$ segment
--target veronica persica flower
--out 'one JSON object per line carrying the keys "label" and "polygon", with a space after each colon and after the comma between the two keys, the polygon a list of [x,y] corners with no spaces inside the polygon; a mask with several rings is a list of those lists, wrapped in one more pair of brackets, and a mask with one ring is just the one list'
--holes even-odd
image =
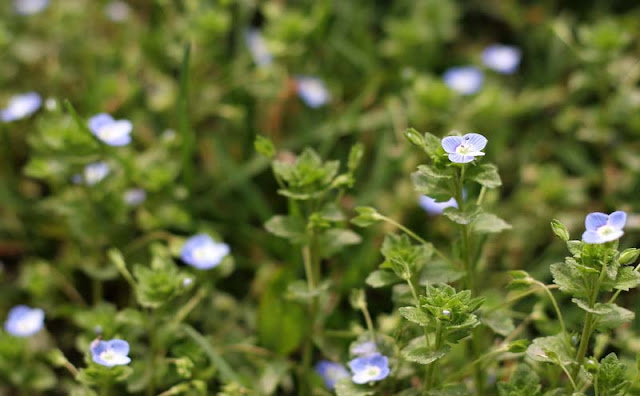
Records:
{"label": "veronica persica flower", "polygon": [[128,120],[114,120],[113,117],[105,113],[101,113],[89,118],[88,125],[93,135],[106,144],[112,146],[121,146],[128,145],[131,141],[132,123]]}
{"label": "veronica persica flower", "polygon": [[599,212],[590,213],[586,216],[585,223],[586,230],[582,236],[582,241],[591,244],[599,244],[617,240],[624,234],[623,229],[625,225],[627,216],[625,212],[621,211],[615,211],[609,215]]}
{"label": "veronica persica flower", "polygon": [[518,68],[521,58],[521,51],[517,47],[499,44],[495,44],[488,47],[483,51],[482,58],[484,64],[491,69],[502,74],[513,74]]}
{"label": "veronica persica flower", "polygon": [[17,13],[21,15],[31,15],[36,14],[44,10],[49,4],[49,0],[13,0],[14,8]]}
{"label": "veronica persica flower", "polygon": [[144,189],[138,188],[132,188],[125,191],[123,197],[125,203],[129,206],[138,206],[146,200],[146,193]]}
{"label": "veronica persica flower", "polygon": [[107,341],[97,340],[93,341],[90,348],[92,356],[92,360],[96,363],[105,366],[110,367],[129,364],[131,360],[128,356],[130,348],[128,342],[120,339],[113,339]]}
{"label": "veronica persica flower", "polygon": [[425,195],[421,195],[419,199],[419,204],[428,214],[433,216],[443,214],[444,210],[450,207],[458,207],[457,201],[453,198],[443,202],[437,202],[435,199]]}
{"label": "veronica persica flower", "polygon": [[316,77],[300,76],[296,78],[296,86],[299,97],[311,108],[317,108],[326,104],[330,99],[330,94],[323,81]]}
{"label": "veronica persica flower", "polygon": [[342,364],[326,360],[322,360],[316,364],[315,368],[317,373],[323,378],[325,386],[330,390],[333,390],[337,382],[344,378],[348,378],[350,375],[346,368]]}
{"label": "veronica persica flower", "polygon": [[378,353],[377,345],[372,341],[365,341],[352,346],[350,350],[351,354],[358,356],[365,356],[374,354]]}
{"label": "veronica persica flower", "polygon": [[482,135],[475,133],[469,133],[462,136],[448,136],[442,139],[441,145],[448,155],[449,160],[455,163],[467,163],[473,161],[476,156],[483,156],[486,154],[480,150],[484,149],[487,143],[487,139]]}
{"label": "veronica persica flower", "polygon": [[357,384],[363,384],[375,381],[379,381],[385,378],[389,375],[390,371],[388,364],[388,358],[385,356],[378,353],[375,354],[359,357],[350,361],[349,366],[353,374],[352,381]]}
{"label": "veronica persica flower", "polygon": [[272,62],[272,56],[262,35],[258,29],[249,29],[245,34],[246,44],[250,52],[255,63],[259,66],[269,66]]}
{"label": "veronica persica flower", "polygon": [[457,92],[464,95],[469,95],[477,92],[483,84],[484,76],[481,70],[473,66],[465,66],[461,67],[454,67],[447,69],[443,76],[443,80],[448,87]]}
{"label": "veronica persica flower", "polygon": [[98,162],[86,165],[83,172],[84,180],[87,185],[92,185],[96,184],[104,179],[110,172],[110,168],[108,164],[104,162]]}
{"label": "veronica persica flower", "polygon": [[0,111],[0,119],[4,122],[9,122],[21,119],[29,116],[37,111],[42,106],[42,98],[38,93],[32,92],[25,93],[13,96],[9,101],[6,107]]}
{"label": "veronica persica flower", "polygon": [[230,249],[228,245],[220,242],[215,242],[208,234],[198,234],[188,239],[183,246],[181,250],[180,257],[185,263],[201,270],[210,269],[219,265],[223,258],[230,253]]}
{"label": "veronica persica flower", "polygon": [[17,305],[10,310],[4,325],[5,330],[12,335],[20,337],[27,337],[36,334],[43,328],[45,315],[43,310],[38,308],[33,308],[23,305]]}

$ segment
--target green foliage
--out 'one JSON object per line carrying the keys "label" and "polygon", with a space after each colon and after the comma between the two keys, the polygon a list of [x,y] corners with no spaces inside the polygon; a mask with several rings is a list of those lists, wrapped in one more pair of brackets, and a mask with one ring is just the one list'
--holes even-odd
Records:
{"label": "green foliage", "polygon": [[524,364],[520,364],[510,378],[509,382],[502,382],[498,383],[498,392],[499,396],[541,396],[541,391],[540,378],[530,366]]}
{"label": "green foliage", "polygon": [[631,383],[626,378],[626,366],[618,360],[616,353],[610,353],[600,361],[600,363],[597,374],[596,384],[598,394],[604,396],[621,396],[626,394]]}

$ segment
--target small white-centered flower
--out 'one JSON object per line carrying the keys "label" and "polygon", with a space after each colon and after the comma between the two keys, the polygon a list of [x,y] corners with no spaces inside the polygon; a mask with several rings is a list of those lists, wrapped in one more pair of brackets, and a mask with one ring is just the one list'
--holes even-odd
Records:
{"label": "small white-centered flower", "polygon": [[25,305],[17,305],[10,310],[4,325],[5,330],[10,334],[19,337],[27,337],[36,334],[43,328],[45,315],[44,311],[39,308],[32,308]]}
{"label": "small white-centered flower", "polygon": [[104,179],[110,172],[110,168],[108,164],[104,162],[100,161],[86,165],[83,172],[84,182],[88,185],[94,185],[98,183]]}
{"label": "small white-centered flower", "polygon": [[444,211],[446,209],[450,207],[458,207],[457,201],[453,198],[443,202],[439,202],[435,200],[435,199],[425,195],[419,196],[419,205],[430,215],[434,216],[441,215]]}
{"label": "small white-centered flower", "polygon": [[295,78],[298,95],[310,108],[318,108],[328,103],[330,99],[330,94],[326,86],[322,80],[316,77],[304,76],[299,76]]}
{"label": "small white-centered flower", "polygon": [[385,378],[389,375],[390,371],[388,364],[388,359],[386,356],[376,353],[376,354],[359,357],[350,361],[349,366],[353,374],[352,381],[357,384],[363,384],[376,381],[379,381]]}
{"label": "small white-centered flower", "polygon": [[376,343],[372,341],[364,341],[353,345],[350,349],[350,354],[357,356],[366,356],[378,353],[378,351]]}
{"label": "small white-centered flower", "polygon": [[0,111],[0,119],[4,122],[10,122],[28,117],[37,111],[42,106],[42,98],[37,92],[30,92],[13,96],[9,101],[6,107]]}
{"label": "small white-centered flower", "polygon": [[113,339],[108,341],[96,340],[91,343],[91,348],[92,360],[96,363],[107,367],[111,367],[121,365],[127,365],[132,361],[128,356],[130,348],[128,342],[120,339]]}
{"label": "small white-centered flower", "polygon": [[36,14],[46,9],[49,3],[49,0],[13,0],[15,12],[21,15],[31,15]]}
{"label": "small white-centered flower", "polygon": [[469,95],[477,92],[482,87],[484,76],[481,70],[473,66],[464,66],[460,67],[453,67],[446,70],[443,76],[443,79],[446,85],[453,90],[463,95]]}
{"label": "small white-centered flower", "polygon": [[484,64],[489,68],[501,74],[513,74],[518,68],[521,58],[521,50],[513,46],[499,44],[495,44],[488,47],[483,51],[482,58]]}
{"label": "small white-centered flower", "polygon": [[259,29],[253,28],[246,31],[245,36],[246,44],[249,50],[256,65],[263,67],[271,64],[273,60],[272,56],[264,39]]}
{"label": "small white-centered flower", "polygon": [[443,148],[448,155],[449,160],[455,163],[467,163],[473,161],[478,156],[483,156],[486,154],[482,151],[486,146],[487,140],[483,135],[475,133],[469,133],[462,136],[448,136],[442,139],[441,144]]}
{"label": "small white-centered flower", "polygon": [[114,120],[111,115],[104,113],[100,113],[90,118],[88,122],[89,128],[93,135],[106,144],[112,146],[123,146],[128,145],[131,141],[132,123],[128,120]]}
{"label": "small white-centered flower", "polygon": [[202,270],[210,269],[219,265],[224,257],[230,253],[230,249],[228,245],[224,243],[214,241],[208,234],[198,234],[189,238],[182,247],[180,255],[181,259],[187,264]]}
{"label": "small white-centered flower", "polygon": [[337,382],[344,378],[349,378],[349,373],[345,367],[342,364],[326,360],[322,360],[316,364],[315,368],[317,373],[323,378],[325,386],[330,390],[334,389]]}
{"label": "small white-centered flower", "polygon": [[616,240],[623,236],[624,232],[623,229],[626,223],[627,214],[622,211],[616,211],[608,215],[600,212],[596,212],[588,214],[585,219],[585,226],[586,230],[582,236],[582,241],[589,244],[600,244]]}

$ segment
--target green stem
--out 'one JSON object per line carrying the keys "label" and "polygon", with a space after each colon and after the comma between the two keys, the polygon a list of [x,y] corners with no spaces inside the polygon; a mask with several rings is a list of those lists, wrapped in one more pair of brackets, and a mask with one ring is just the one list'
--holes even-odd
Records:
{"label": "green stem", "polygon": [[152,396],[156,393],[155,370],[155,366],[157,346],[157,324],[156,311],[152,310],[150,313],[149,328],[150,343],[148,355],[147,360],[148,360],[146,369],[149,377],[149,381],[147,387],[147,396]]}
{"label": "green stem", "polygon": [[[422,310],[420,303],[419,298],[414,285],[410,278],[407,282],[410,288],[413,297],[415,301],[416,308],[419,310]],[[428,349],[430,347],[430,343],[428,333],[427,327],[422,325],[425,339],[425,345]]]}
{"label": "green stem", "polygon": [[[426,375],[426,381],[425,390],[429,390],[433,386],[434,374],[435,368],[437,364],[437,360],[428,365]],[[437,318],[436,327],[436,332],[435,347],[434,347],[436,351],[440,349],[442,340],[442,330],[441,321]]]}
{"label": "green stem", "polygon": [[363,313],[367,327],[369,331],[371,339],[374,343],[376,343],[375,330],[374,328],[372,319],[369,311],[366,302],[361,306],[361,309]]}
{"label": "green stem", "polygon": [[[309,309],[309,330],[304,344],[302,368],[299,379],[301,395],[312,395],[312,389],[310,372],[313,350],[313,334],[315,326],[315,322],[317,313],[317,300],[315,294],[311,299]],[[314,274],[312,253],[309,245],[305,245],[302,249],[303,260],[309,293],[314,293],[316,288]]]}
{"label": "green stem", "polygon": [[568,334],[566,328],[562,313],[556,300],[547,285],[539,281],[535,281],[535,285],[536,284],[543,288],[546,293],[551,301],[557,316],[560,322],[563,334],[567,335]]}

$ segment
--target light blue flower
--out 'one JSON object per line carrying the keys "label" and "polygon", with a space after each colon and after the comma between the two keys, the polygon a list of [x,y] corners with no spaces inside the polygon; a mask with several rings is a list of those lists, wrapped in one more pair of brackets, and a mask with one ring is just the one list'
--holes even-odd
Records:
{"label": "light blue flower", "polygon": [[132,123],[128,120],[114,120],[109,114],[101,113],[89,118],[88,125],[93,135],[106,144],[112,146],[121,146],[128,145],[131,141]]}
{"label": "light blue flower", "polygon": [[9,101],[6,107],[0,111],[0,119],[4,122],[9,122],[21,119],[29,116],[37,111],[42,106],[42,98],[37,92],[29,92],[13,96]]}
{"label": "light blue flower", "polygon": [[457,92],[464,95],[469,95],[477,92],[482,86],[484,78],[482,71],[476,67],[472,66],[464,66],[462,67],[454,67],[447,69],[443,76],[443,80],[448,87]]}
{"label": "light blue flower", "polygon": [[131,360],[128,356],[130,348],[128,342],[120,339],[113,339],[108,341],[96,340],[92,342],[90,348],[92,356],[92,360],[96,363],[105,366],[110,367],[129,364]]}
{"label": "light blue flower", "polygon": [[357,356],[365,356],[374,354],[378,353],[378,351],[376,343],[372,341],[364,341],[353,345],[350,349],[350,354]]}
{"label": "light blue flower", "polygon": [[617,240],[624,234],[623,229],[625,225],[627,216],[625,212],[621,211],[615,211],[609,215],[599,212],[590,213],[586,216],[585,223],[586,230],[582,236],[582,241],[589,244],[599,244]]}
{"label": "light blue flower", "polygon": [[16,12],[21,15],[31,15],[36,14],[44,10],[49,4],[49,0],[14,0],[14,8]]}
{"label": "light blue flower", "polygon": [[231,252],[228,244],[215,242],[208,234],[198,234],[188,239],[182,247],[180,255],[182,260],[189,265],[202,270],[210,269],[219,265],[223,258]]}
{"label": "light blue flower", "polygon": [[100,161],[86,165],[83,172],[84,182],[88,185],[94,185],[98,183],[104,179],[110,172],[110,168],[108,164],[104,162]]}
{"label": "light blue flower", "polygon": [[296,81],[297,91],[300,98],[311,108],[317,108],[326,104],[330,99],[330,94],[323,81],[317,77],[299,76],[295,79]]}
{"label": "light blue flower", "polygon": [[357,384],[363,384],[375,381],[379,381],[385,378],[389,375],[390,371],[388,364],[388,358],[385,356],[378,353],[375,354],[359,357],[350,361],[349,366],[353,374],[352,381]]}
{"label": "light blue flower", "polygon": [[457,201],[453,197],[446,201],[442,202],[437,202],[435,199],[425,195],[419,196],[419,204],[428,214],[433,216],[443,214],[444,210],[450,207],[458,208]]}
{"label": "light blue flower", "polygon": [[323,378],[325,386],[330,390],[333,390],[337,382],[344,378],[348,378],[350,375],[346,368],[342,364],[326,360],[322,360],[316,364],[315,368],[317,373]]}
{"label": "light blue flower", "polygon": [[33,308],[23,305],[17,305],[10,310],[4,325],[5,330],[10,334],[20,337],[27,337],[36,334],[43,328],[45,315],[44,311],[39,308]]}
{"label": "light blue flower", "polygon": [[482,58],[484,64],[495,71],[502,74],[513,74],[518,68],[521,58],[521,51],[517,47],[499,44],[495,44],[488,47],[483,51]]}
{"label": "light blue flower", "polygon": [[123,197],[125,203],[129,206],[138,206],[146,200],[146,191],[141,188],[132,188],[125,191]]}
{"label": "light blue flower", "polygon": [[247,31],[245,35],[246,44],[252,56],[255,63],[259,66],[267,66],[271,64],[273,59],[271,54],[263,37],[259,29],[252,28]]}
{"label": "light blue flower", "polygon": [[469,133],[462,136],[448,136],[442,139],[441,145],[448,155],[449,160],[455,163],[467,163],[473,161],[478,156],[483,156],[486,154],[480,150],[484,149],[487,143],[487,139],[483,135],[475,133]]}
{"label": "light blue flower", "polygon": [[128,4],[123,1],[116,0],[110,2],[106,5],[104,10],[106,15],[108,19],[114,22],[118,23],[126,21],[129,17],[130,13],[130,8]]}

